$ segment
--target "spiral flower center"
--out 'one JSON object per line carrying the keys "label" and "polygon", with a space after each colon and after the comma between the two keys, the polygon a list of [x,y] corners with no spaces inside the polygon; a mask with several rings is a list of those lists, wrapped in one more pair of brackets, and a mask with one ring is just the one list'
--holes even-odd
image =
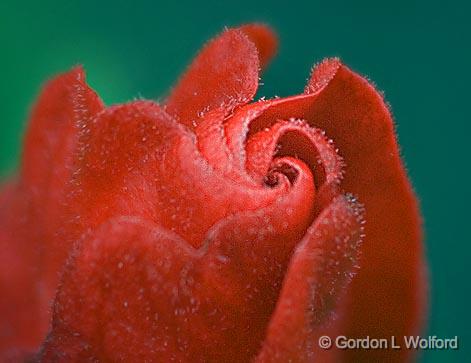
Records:
{"label": "spiral flower center", "polygon": [[278,164],[280,165],[273,165],[272,167],[264,178],[264,184],[270,187],[276,187],[279,183],[280,174],[284,176],[289,180],[290,184],[294,184],[299,174],[300,173],[289,165],[284,163]]}
{"label": "spiral flower center", "polygon": [[[339,182],[342,172],[342,162],[335,149],[332,141],[326,138],[324,132],[312,127],[303,120],[292,119],[287,121],[279,120],[270,127],[257,132],[250,137],[246,144],[246,170],[255,181],[261,182],[270,187],[278,185],[280,172],[288,179],[290,183],[294,184],[299,176],[299,171],[308,168],[312,175],[316,190],[320,189],[325,183]],[[288,157],[290,161],[286,162]]]}

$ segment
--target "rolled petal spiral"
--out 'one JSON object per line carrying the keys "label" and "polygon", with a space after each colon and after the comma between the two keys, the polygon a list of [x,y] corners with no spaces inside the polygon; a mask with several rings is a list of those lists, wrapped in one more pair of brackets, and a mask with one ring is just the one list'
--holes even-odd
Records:
{"label": "rolled petal spiral", "polygon": [[414,357],[407,350],[321,350],[317,343],[321,335],[377,338],[418,334],[423,320],[425,282],[418,207],[398,153],[392,118],[380,94],[366,80],[335,59],[326,59],[315,68],[302,95],[252,102],[257,91],[260,69],[268,64],[276,50],[277,38],[266,25],[252,24],[226,30],[204,47],[162,105],[145,99],[106,108],[87,82],[80,66],[48,82],[34,108],[25,140],[21,169],[17,177],[3,187],[0,196],[0,361],[79,362],[337,362],[408,361]]}

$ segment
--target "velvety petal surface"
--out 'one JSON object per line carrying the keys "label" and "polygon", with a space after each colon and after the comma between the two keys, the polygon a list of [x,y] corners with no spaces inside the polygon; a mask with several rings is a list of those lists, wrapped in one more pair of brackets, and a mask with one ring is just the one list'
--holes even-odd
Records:
{"label": "velvety petal surface", "polygon": [[[113,361],[128,360],[163,362],[174,360],[191,362],[224,361],[231,362],[250,361],[265,344],[264,339],[267,327],[274,311],[292,249],[304,233],[305,225],[291,225],[299,220],[296,214],[286,217],[281,203],[257,212],[248,212],[233,216],[217,224],[209,233],[206,243],[197,251],[177,236],[157,226],[135,218],[123,217],[110,220],[80,243],[64,277],[54,311],[53,329],[41,352],[41,361],[60,361],[77,362],[87,360]],[[349,206],[341,196],[319,219],[295,252],[295,272],[291,266],[286,279],[297,279],[282,289],[302,289],[315,288],[306,279],[312,274],[318,284],[313,302],[316,309],[328,311],[335,296],[352,270],[355,259],[360,228],[354,206]],[[282,292],[280,304],[291,302],[289,294]],[[279,319],[276,314],[270,326],[277,325]],[[299,357],[307,353],[304,347],[297,353]],[[337,255],[345,257],[336,263]]]}
{"label": "velvety petal surface", "polygon": [[345,295],[347,285],[358,268],[358,253],[363,221],[361,207],[350,197],[338,196],[322,212],[298,245],[289,265],[276,307],[267,330],[267,337],[255,362],[321,362],[334,361],[336,352],[328,352],[322,358],[318,356],[318,338],[325,334],[335,315],[337,301]]}
{"label": "velvety petal surface", "polygon": [[33,223],[39,226],[37,236],[29,238],[36,239],[40,251],[41,278],[44,284],[42,288],[44,303],[49,307],[57,286],[59,274],[71,247],[71,240],[66,237],[69,232],[65,229],[69,219],[75,216],[75,208],[69,206],[68,199],[73,187],[70,181],[77,168],[81,135],[87,123],[97,115],[104,107],[101,100],[85,81],[85,73],[81,67],[77,67],[47,83],[32,113],[29,128],[26,135],[20,180],[25,192],[32,198],[31,219]]}
{"label": "velvety petal surface", "polygon": [[28,207],[28,200],[24,198],[22,194],[18,192],[18,186],[14,183],[3,186],[0,195],[0,277],[0,361],[4,361],[13,356],[21,356],[23,352],[35,349],[43,337],[46,328],[37,321],[37,316],[40,315],[40,297],[37,292],[40,285],[38,281],[38,264],[39,256],[35,241],[29,238],[31,227],[26,223]]}
{"label": "velvety petal surface", "polygon": [[58,282],[58,277],[71,245],[63,240],[62,230],[67,213],[66,201],[70,187],[68,183],[75,169],[79,139],[83,124],[101,110],[103,106],[99,98],[86,84],[84,72],[79,66],[68,72],[58,76],[46,84],[32,112],[29,126],[26,135],[20,174],[3,192],[0,216],[0,243],[2,247],[1,280],[2,301],[0,330],[2,335],[0,352],[7,348],[16,349],[36,349],[40,341],[45,335],[50,317],[49,313]]}
{"label": "velvety petal surface", "polygon": [[[309,168],[303,163],[292,166],[301,170],[297,182],[291,188],[289,179],[280,176],[278,183],[271,188],[262,182],[241,183],[226,176],[219,166],[211,164],[201,154],[195,136],[168,116],[161,107],[151,101],[138,101],[110,108],[100,114],[89,126],[90,137],[81,157],[80,169],[74,182],[77,186],[73,204],[79,209],[78,235],[88,228],[94,228],[112,217],[122,215],[133,215],[152,221],[177,234],[196,247],[201,245],[209,228],[223,218],[242,211],[257,210],[274,203],[280,198],[298,195],[304,198],[309,208],[314,198],[315,188]],[[305,211],[305,218],[311,215],[310,209]],[[273,156],[269,149],[269,159]]]}
{"label": "velvety petal surface", "polygon": [[255,23],[251,23],[240,27],[239,29],[243,31],[256,46],[257,47],[260,63],[262,69],[266,67],[276,53],[278,46],[278,40],[271,28],[263,24]]}
{"label": "velvety petal surface", "polygon": [[[196,127],[206,113],[216,108],[223,108],[228,113],[237,106],[247,103],[252,100],[256,92],[258,85],[260,62],[259,53],[256,45],[261,47],[262,61],[266,62],[272,53],[275,46],[270,31],[262,26],[251,26],[246,29],[250,33],[249,37],[242,29],[228,29],[207,44],[193,62],[178,83],[167,100],[166,105],[167,112],[183,124],[190,128]],[[256,42],[251,41],[252,37]]]}
{"label": "velvety petal surface", "polygon": [[[388,338],[393,335],[401,339],[405,335],[413,335],[419,333],[425,313],[425,286],[421,226],[417,203],[400,158],[391,115],[379,92],[363,78],[350,70],[336,59],[323,61],[314,71],[304,95],[273,101],[264,113],[250,124],[249,135],[273,124],[273,120],[294,117],[304,119],[310,124],[323,130],[333,139],[345,164],[345,176],[341,187],[357,195],[365,207],[365,237],[358,276],[352,281],[352,290],[343,303],[346,307],[341,330],[347,336]],[[345,350],[343,360],[355,362],[384,361],[403,361],[412,352],[403,350]]]}
{"label": "velvety petal surface", "polygon": [[[203,48],[162,107],[153,101],[136,101],[106,108],[85,82],[83,70],[78,67],[48,82],[33,110],[19,176],[0,191],[0,212],[0,360],[29,359],[49,327],[51,298],[57,292],[49,334],[36,358],[42,362],[118,361],[257,362],[367,362],[376,361],[399,362],[412,357],[403,350],[319,350],[317,340],[320,335],[385,338],[419,334],[425,302],[420,223],[416,202],[399,156],[392,118],[380,94],[368,82],[334,59],[324,61],[314,69],[304,94],[283,99],[263,100],[249,104],[257,90],[260,68],[267,64],[276,51],[277,41],[270,29],[260,24],[252,24],[226,30]],[[365,206],[366,223],[363,231],[363,211],[355,197]]]}

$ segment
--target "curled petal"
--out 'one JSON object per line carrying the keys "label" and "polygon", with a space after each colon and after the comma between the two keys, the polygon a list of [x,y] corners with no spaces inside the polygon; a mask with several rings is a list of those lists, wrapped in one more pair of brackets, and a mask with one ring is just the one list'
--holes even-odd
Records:
{"label": "curled petal", "polygon": [[[306,89],[307,94],[285,99],[271,101],[271,106],[259,117],[250,123],[249,135],[271,126],[276,120],[294,117],[306,120],[309,124],[324,130],[334,140],[345,163],[345,177],[342,183],[343,188],[357,195],[365,206],[366,213],[365,238],[362,250],[361,269],[352,283],[352,291],[346,304],[345,335],[353,337],[364,337],[387,338],[395,335],[399,340],[404,336],[417,334],[423,319],[425,304],[423,266],[423,253],[421,245],[420,220],[416,201],[399,156],[391,115],[381,96],[365,79],[354,73],[337,60],[326,60],[315,70]],[[355,362],[366,361],[400,361],[411,353],[404,350],[351,350],[342,352]]]}
{"label": "curled petal", "polygon": [[293,120],[289,121],[280,121],[271,128],[261,131],[252,137],[247,141],[246,150],[247,157],[246,164],[248,172],[256,179],[260,179],[265,177],[269,169],[271,161],[274,155],[294,155],[305,162],[314,171],[317,176],[316,185],[340,179],[342,172],[342,166],[341,161],[333,147],[333,145],[324,135],[322,131],[310,127],[304,122],[300,120]]}
{"label": "curled petal", "polygon": [[[7,298],[0,301],[0,360],[28,358],[48,326],[48,308],[58,281],[58,272],[74,244],[54,306],[52,329],[38,357],[39,361],[178,361],[258,362],[313,361],[404,361],[412,356],[405,350],[319,350],[316,339],[326,333],[351,337],[387,338],[418,334],[424,303],[423,271],[420,226],[416,202],[399,157],[391,116],[380,95],[368,82],[334,59],[322,62],[314,70],[303,95],[248,104],[257,92],[260,67],[264,67],[275,53],[277,41],[271,30],[261,24],[226,30],[203,49],[173,91],[164,108],[151,101],[138,101],[104,109],[101,101],[87,85],[81,67],[48,82],[33,112],[25,143],[20,179],[3,189],[0,198],[0,289]],[[367,220],[362,258],[357,258],[363,223],[361,207],[340,189],[344,166],[346,172],[341,187],[357,196],[365,204]],[[358,264],[363,267],[346,290]],[[324,133],[335,140],[340,153]]]}
{"label": "curled petal", "polygon": [[101,110],[103,106],[97,95],[86,85],[84,71],[79,67],[58,76],[46,84],[32,113],[25,140],[25,147],[22,159],[20,178],[5,189],[1,200],[0,223],[0,242],[2,254],[0,289],[5,299],[5,305],[2,300],[0,312],[2,352],[3,345],[20,348],[15,354],[22,354],[21,350],[34,349],[45,334],[49,320],[49,311],[58,281],[58,274],[69,250],[70,244],[64,243],[61,237],[65,215],[67,195],[70,191],[68,182],[75,169],[79,136],[83,124]]}
{"label": "curled petal", "polygon": [[[282,284],[283,277],[294,247],[299,241],[312,221],[312,208],[314,195],[312,174],[307,166],[298,160],[286,157],[277,160],[275,164],[284,165],[297,173],[294,183],[288,194],[267,207],[254,211],[247,211],[230,216],[218,223],[209,231],[206,242],[201,248],[205,252],[198,266],[198,273],[201,277],[203,295],[210,299],[214,307],[207,316],[199,316],[204,321],[209,320],[200,331],[204,331],[207,338],[199,355],[209,357],[211,361],[250,361],[260,348]],[[212,317],[215,311],[225,314],[222,322]],[[211,333],[206,333],[208,325],[213,327],[222,325],[223,329],[212,329]],[[290,178],[280,173],[279,178]],[[195,328],[195,335],[198,335],[198,324]]]}
{"label": "curled petal", "polygon": [[275,54],[278,46],[278,41],[276,36],[273,32],[268,26],[261,24],[254,23],[241,26],[240,28],[249,38],[256,46],[259,54],[260,64],[262,68],[266,67]]}
{"label": "curled petal", "polygon": [[[342,161],[333,145],[332,141],[319,134],[324,134],[324,131],[314,131],[307,125],[301,126],[302,122],[288,116],[289,112],[280,112],[277,108],[284,106],[284,102],[277,100],[262,101],[239,108],[223,125],[223,132],[227,145],[226,154],[229,154],[232,162],[232,170],[237,171],[238,175],[243,175],[259,184],[261,178],[265,178],[271,159],[277,155],[290,155],[303,160],[309,165],[313,174],[318,190],[316,201],[317,212],[329,203],[339,192],[338,188],[342,175]],[[305,106],[312,102],[312,96],[299,96],[290,100],[294,103],[300,102]],[[292,121],[280,122],[277,113]],[[298,116],[301,112],[293,113]]]}
{"label": "curled petal", "polygon": [[282,289],[278,299],[276,308],[270,321],[264,343],[256,361],[261,362],[307,362],[316,361],[317,336],[324,334],[335,310],[337,301],[345,292],[345,287],[351,279],[357,267],[359,244],[361,237],[362,213],[356,202],[343,196],[338,196],[320,215],[296,248],[285,276]]}
{"label": "curled petal", "polygon": [[[204,114],[216,108],[223,107],[227,113],[237,106],[251,101],[257,91],[260,62],[257,47],[241,29],[228,29],[205,46],[172,92],[166,103],[166,110],[183,124],[191,128],[196,127]],[[265,45],[266,30],[247,28],[252,36],[258,40],[257,44]],[[263,52],[264,61],[272,47],[263,47],[268,50]]]}
{"label": "curled petal", "polygon": [[[73,362],[88,360],[114,361],[130,359],[168,361],[248,361],[255,356],[260,348],[271,347],[274,341],[263,342],[267,327],[275,311],[274,319],[269,326],[269,332],[284,320],[284,310],[274,305],[282,288],[280,304],[292,302],[298,307],[294,313],[299,313],[292,322],[294,331],[301,328],[302,342],[313,334],[325,321],[355,262],[360,223],[357,208],[339,196],[311,228],[301,244],[297,247],[286,276],[285,271],[294,246],[304,233],[306,223],[292,226],[292,221],[309,220],[299,211],[286,215],[285,208],[299,201],[290,198],[258,213],[250,212],[231,217],[214,228],[208,236],[208,241],[201,249],[195,250],[178,237],[150,223],[134,218],[123,217],[110,220],[82,242],[67,270],[56,301],[52,331],[41,351],[41,361],[59,360]],[[294,347],[279,346],[283,354],[291,354],[294,350],[298,359],[306,352],[297,351],[299,344]]]}
{"label": "curled petal", "polygon": [[[83,241],[67,271],[55,306],[53,330],[42,351],[42,361],[61,359],[74,362],[90,359],[109,360],[128,360],[132,357],[147,360],[158,358],[162,361],[174,360],[183,361],[240,361],[241,357],[252,358],[259,349],[277,292],[281,286],[282,275],[293,247],[301,237],[311,221],[312,191],[313,181],[308,167],[296,160],[279,161],[297,170],[298,175],[288,194],[275,203],[261,210],[234,215],[216,225],[208,235],[206,243],[197,251],[176,235],[146,221],[123,217],[110,220]],[[239,339],[227,339],[235,334]]]}
{"label": "curled petal", "polygon": [[224,132],[227,142],[229,151],[231,152],[234,166],[242,173],[246,172],[246,152],[245,147],[251,123],[254,122],[270,107],[271,103],[260,101],[236,110],[232,116],[224,124]]}
{"label": "curled petal", "polygon": [[[300,240],[313,219],[312,213],[315,194],[313,178],[309,168],[302,162],[290,157],[275,159],[274,165],[278,166],[280,170],[286,168],[284,172],[275,172],[279,182],[290,178],[290,173],[295,174],[293,184],[287,194],[279,198],[272,204],[260,209],[251,211],[245,211],[231,215],[219,222],[209,231],[205,245],[202,249],[208,249],[207,260],[203,265],[209,268],[217,260],[232,264],[232,276],[227,278],[227,283],[231,281],[244,280],[247,275],[244,271],[239,270],[242,266],[246,266],[246,260],[242,264],[240,260],[242,255],[251,255],[261,263],[264,257],[274,259],[275,263],[266,263],[267,268],[274,265],[280,266],[286,263],[295,244]],[[227,291],[227,284],[223,283],[220,288]],[[215,277],[223,277],[218,272]],[[225,272],[229,271],[228,265]]]}
{"label": "curled petal", "polygon": [[38,228],[32,228],[32,234],[27,238],[41,242],[37,247],[40,251],[41,258],[38,263],[42,269],[42,278],[45,284],[43,288],[45,308],[49,306],[54,295],[58,280],[58,274],[70,248],[70,244],[64,242],[64,221],[69,214],[65,212],[70,187],[69,182],[76,169],[80,135],[86,123],[104,108],[103,103],[96,94],[87,84],[85,80],[85,73],[81,67],[76,67],[70,71],[58,76],[46,84],[33,110],[25,141],[25,146],[22,162],[20,185],[21,191],[31,203],[27,212],[29,223]]}
{"label": "curled petal", "polygon": [[34,202],[42,211],[35,217],[40,219],[42,224],[47,225],[49,221],[57,220],[59,210],[58,204],[63,203],[65,189],[73,171],[79,136],[83,126],[100,111],[103,109],[103,104],[94,91],[89,88],[85,81],[85,75],[82,67],[77,67],[68,72],[58,76],[49,82],[45,86],[33,111],[26,135],[21,172],[21,182],[33,198]]}
{"label": "curled petal", "polygon": [[233,156],[229,149],[224,131],[224,122],[225,112],[222,107],[208,113],[195,129],[196,139],[199,150],[201,154],[208,162],[211,166],[218,170],[226,176],[245,183],[251,180],[241,177],[246,174],[240,173],[239,169],[234,168]]}
{"label": "curled petal", "polygon": [[[348,297],[345,331],[347,336],[387,338],[394,336],[400,340],[403,336],[419,334],[424,314],[425,304],[421,226],[417,203],[400,158],[391,115],[380,94],[364,79],[342,65],[336,66],[334,61],[332,67],[339,67],[334,77],[324,89],[312,108],[311,121],[326,130],[335,140],[340,140],[337,144],[346,163],[346,175],[343,185],[346,190],[356,194],[365,206],[366,213],[365,238],[362,250],[361,269],[352,283],[352,289]],[[345,359],[357,362],[384,361],[402,361],[414,353],[407,350],[347,350]],[[312,79],[316,81],[316,70]]]}
{"label": "curled petal", "polygon": [[290,190],[289,183],[283,180],[274,188],[253,185],[249,187],[230,179],[209,164],[200,154],[194,135],[182,126],[176,123],[157,104],[147,101],[137,101],[132,103],[108,109],[99,115],[91,124],[89,128],[90,138],[84,148],[81,167],[76,179],[77,190],[73,204],[79,206],[78,235],[87,228],[97,227],[111,217],[122,215],[134,215],[154,222],[178,234],[195,247],[200,246],[209,228],[222,218],[243,210],[256,210],[272,203]]}

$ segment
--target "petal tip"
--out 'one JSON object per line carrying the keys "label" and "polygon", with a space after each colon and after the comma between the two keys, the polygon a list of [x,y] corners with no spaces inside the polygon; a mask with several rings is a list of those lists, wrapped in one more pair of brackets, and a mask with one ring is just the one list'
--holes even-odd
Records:
{"label": "petal tip", "polygon": [[259,53],[260,65],[263,69],[266,67],[276,53],[278,46],[278,38],[276,34],[268,25],[261,23],[251,23],[241,26],[239,29],[248,37],[250,41],[254,43]]}
{"label": "petal tip", "polygon": [[308,94],[316,93],[322,89],[332,80],[339,69],[343,65],[340,59],[336,57],[332,58],[327,58],[317,64],[313,66],[310,78],[308,83],[305,89],[305,93]]}

